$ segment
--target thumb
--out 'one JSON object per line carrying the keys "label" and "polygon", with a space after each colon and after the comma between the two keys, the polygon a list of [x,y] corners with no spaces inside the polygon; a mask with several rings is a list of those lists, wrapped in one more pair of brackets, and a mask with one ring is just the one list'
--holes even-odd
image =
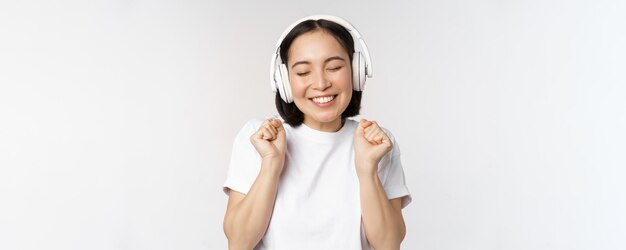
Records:
{"label": "thumb", "polygon": [[358,125],[357,130],[358,133],[362,134],[364,133],[364,129],[368,127],[372,124],[372,122],[365,119],[361,119]]}
{"label": "thumb", "polygon": [[278,132],[283,131],[284,131],[284,129],[283,125],[281,121],[277,119],[274,119],[270,121],[270,124],[277,129]]}

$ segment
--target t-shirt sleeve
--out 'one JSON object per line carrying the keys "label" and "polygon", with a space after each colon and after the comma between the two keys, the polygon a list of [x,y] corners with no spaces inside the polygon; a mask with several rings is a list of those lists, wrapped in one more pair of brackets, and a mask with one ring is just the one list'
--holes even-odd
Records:
{"label": "t-shirt sleeve", "polygon": [[234,190],[241,193],[246,194],[249,190],[254,182],[260,170],[261,164],[261,159],[256,150],[250,141],[250,136],[255,132],[262,122],[264,120],[256,119],[246,123],[236,136],[233,144],[226,180],[223,185],[223,191],[227,194],[229,194],[229,190]]}
{"label": "t-shirt sleeve", "polygon": [[399,145],[389,130],[383,128],[384,130],[390,138],[393,144],[392,150],[384,156],[379,163],[379,168],[378,173],[385,190],[388,199],[393,199],[402,197],[402,208],[406,207],[412,200],[410,193],[407,186],[401,160],[401,154]]}

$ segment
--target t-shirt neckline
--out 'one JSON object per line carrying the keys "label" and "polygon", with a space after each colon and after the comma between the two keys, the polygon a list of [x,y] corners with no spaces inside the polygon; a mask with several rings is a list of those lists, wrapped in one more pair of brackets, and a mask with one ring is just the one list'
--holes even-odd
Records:
{"label": "t-shirt neckline", "polygon": [[353,121],[350,119],[346,119],[341,129],[336,132],[330,132],[320,131],[312,128],[303,123],[299,126],[292,129],[296,134],[304,136],[309,139],[324,143],[334,143],[344,138],[345,136],[350,134]]}

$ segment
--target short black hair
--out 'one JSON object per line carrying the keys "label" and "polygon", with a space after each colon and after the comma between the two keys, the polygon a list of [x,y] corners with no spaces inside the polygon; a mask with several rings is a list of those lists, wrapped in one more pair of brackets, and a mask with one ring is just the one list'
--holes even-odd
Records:
{"label": "short black hair", "polygon": [[[282,62],[288,63],[288,52],[291,45],[296,38],[303,34],[317,30],[322,30],[327,32],[334,37],[346,50],[352,63],[353,58],[354,48],[354,41],[352,36],[348,30],[343,26],[331,21],[323,19],[317,20],[307,20],[300,23],[293,28],[285,37],[281,43],[279,52]],[[290,103],[284,102],[277,91],[275,98],[275,103],[278,112],[285,122],[293,127],[300,126],[304,120],[304,114],[298,108],[294,102]],[[352,97],[347,107],[341,115],[342,120],[348,117],[359,115],[362,93],[361,91],[353,90]]]}

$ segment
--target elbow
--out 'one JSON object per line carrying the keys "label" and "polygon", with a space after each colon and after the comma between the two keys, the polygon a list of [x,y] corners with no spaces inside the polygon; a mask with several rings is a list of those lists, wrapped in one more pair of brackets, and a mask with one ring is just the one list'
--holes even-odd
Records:
{"label": "elbow", "polygon": [[375,236],[371,238],[367,237],[369,242],[375,250],[399,250],[402,242],[404,240],[406,233],[406,229],[403,223],[402,225],[398,227],[393,230],[386,230],[385,232]]}
{"label": "elbow", "polygon": [[399,238],[400,244],[403,241],[406,235],[406,227],[404,223],[404,221],[401,225],[400,229]]}
{"label": "elbow", "polygon": [[400,237],[389,237],[387,238],[381,238],[380,240],[376,241],[370,241],[371,246],[376,250],[400,250],[401,243],[403,239]]}
{"label": "elbow", "polygon": [[241,233],[230,231],[225,233],[227,238],[228,244],[228,249],[231,250],[249,250],[253,249],[254,245],[255,245],[253,240],[246,237],[246,235]]}
{"label": "elbow", "polygon": [[398,249],[400,249],[400,246],[406,235],[406,227],[404,223],[405,222],[402,222],[398,229],[398,231],[395,236],[394,235],[392,240],[396,240],[394,241],[397,242]]}
{"label": "elbow", "polygon": [[230,241],[231,237],[232,239],[233,233],[232,224],[230,216],[227,213],[225,217],[224,216],[223,227],[223,231],[227,239]]}
{"label": "elbow", "polygon": [[259,240],[256,240],[250,237],[251,233],[246,233],[245,229],[235,227],[234,222],[227,216],[224,221],[223,226],[223,230],[228,242],[228,250],[249,250],[253,249],[255,245]]}
{"label": "elbow", "polygon": [[399,225],[393,231],[389,233],[388,239],[392,242],[397,243],[398,248],[396,249],[399,249],[401,243],[404,239],[406,235],[406,226],[404,222],[404,220],[399,220],[397,225]]}
{"label": "elbow", "polygon": [[231,250],[251,250],[253,249],[253,245],[247,244],[243,244],[240,242],[231,242],[229,239],[228,244],[228,249]]}
{"label": "elbow", "polygon": [[242,234],[236,234],[232,235],[227,235],[228,243],[228,249],[231,250],[249,250],[253,249],[256,244],[257,241],[254,240],[246,237]]}

